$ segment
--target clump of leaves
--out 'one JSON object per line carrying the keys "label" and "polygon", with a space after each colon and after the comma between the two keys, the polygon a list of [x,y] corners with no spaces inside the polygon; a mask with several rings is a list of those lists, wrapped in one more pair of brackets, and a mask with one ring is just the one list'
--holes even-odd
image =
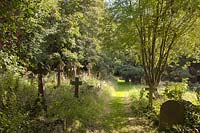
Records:
{"label": "clump of leaves", "polygon": [[32,107],[35,96],[37,96],[37,92],[35,91],[34,90],[34,86],[31,85],[28,81],[23,79],[18,76],[12,74],[6,73],[5,74],[1,74],[0,83],[1,81],[0,88],[0,132],[14,132],[19,131],[19,132],[23,130],[23,128],[27,126],[29,122],[29,114]]}
{"label": "clump of leaves", "polygon": [[177,81],[181,82],[182,81],[186,78],[190,78],[191,76],[191,74],[190,74],[188,69],[181,68],[177,67],[178,68],[174,68],[176,69],[174,70],[170,72],[169,72],[168,76],[170,81]]}
{"label": "clump of leaves", "polygon": [[183,95],[187,90],[188,88],[188,84],[185,82],[180,82],[182,83],[176,82],[168,82],[167,81],[166,86],[164,90],[164,94],[163,92],[164,96],[165,96],[169,99],[181,100]]}
{"label": "clump of leaves", "polygon": [[134,95],[132,95],[132,102],[133,100],[131,108],[134,115],[141,117],[145,117],[144,116],[150,120],[153,124],[153,125],[158,126],[159,122],[159,112],[157,111],[160,105],[155,104],[155,106],[151,108],[148,105],[148,95],[147,91],[144,90],[146,89],[142,89],[140,92],[140,93],[139,97],[138,97]]}
{"label": "clump of leaves", "polygon": [[124,65],[120,65],[122,66],[117,66],[115,69],[114,75],[123,77],[128,83],[130,77],[131,80],[132,79],[139,79],[144,76],[144,71],[142,67],[140,66]]}
{"label": "clump of leaves", "polygon": [[200,128],[199,126],[200,124],[200,106],[196,106],[192,104],[193,103],[187,101],[181,100],[180,103],[184,105],[186,111],[185,113],[185,117],[184,115],[185,119],[184,126],[188,128],[194,129],[199,128]]}
{"label": "clump of leaves", "polygon": [[195,91],[196,95],[197,98],[200,103],[200,83],[196,83],[194,84],[190,84],[190,89],[194,91]]}

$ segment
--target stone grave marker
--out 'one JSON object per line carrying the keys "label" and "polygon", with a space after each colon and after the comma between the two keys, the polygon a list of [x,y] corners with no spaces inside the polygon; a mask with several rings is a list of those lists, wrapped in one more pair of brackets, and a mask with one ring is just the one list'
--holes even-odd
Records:
{"label": "stone grave marker", "polygon": [[79,77],[75,77],[75,80],[73,82],[71,79],[70,84],[75,86],[75,88],[74,97],[78,98],[79,96],[79,85],[82,85],[82,81],[80,81]]}
{"label": "stone grave marker", "polygon": [[184,105],[183,105],[178,102],[174,100],[168,100],[168,101],[162,104],[160,111],[160,121],[159,128],[160,130],[172,127],[174,125],[179,124],[183,124],[184,122],[184,117],[185,109]]}

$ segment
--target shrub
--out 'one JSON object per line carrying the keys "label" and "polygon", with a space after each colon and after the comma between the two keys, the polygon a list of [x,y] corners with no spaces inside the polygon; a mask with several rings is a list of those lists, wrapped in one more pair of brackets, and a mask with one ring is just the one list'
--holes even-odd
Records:
{"label": "shrub", "polygon": [[24,126],[25,127],[28,125],[29,121],[29,113],[34,102],[35,96],[37,96],[37,94],[34,88],[28,81],[23,79],[18,76],[11,74],[7,73],[2,75],[1,74],[0,83],[1,81],[0,88],[0,131],[3,132],[9,132],[22,131]]}
{"label": "shrub", "polygon": [[200,102],[200,84],[198,83],[194,83],[196,84],[190,84],[190,89],[194,91],[195,91],[196,95],[198,101]]}
{"label": "shrub", "polygon": [[140,93],[139,97],[135,95],[132,95],[132,104],[131,108],[133,112],[134,115],[140,117],[145,117],[149,119],[153,124],[154,125],[158,126],[159,122],[159,110],[160,104],[154,104],[154,107],[153,108],[149,108],[148,103],[148,97],[147,99],[148,93],[144,90],[146,89],[142,89],[140,92]]}
{"label": "shrub", "polygon": [[144,71],[142,67],[140,66],[123,65],[122,65],[121,66],[117,66],[115,69],[114,75],[115,74],[117,76],[122,76],[128,83],[129,79],[132,79],[132,82],[136,81],[139,82],[141,82],[136,80],[140,80],[144,75]]}
{"label": "shrub", "polygon": [[188,87],[188,84],[185,82],[178,83],[176,82],[168,82],[167,81],[166,86],[164,90],[164,94],[163,92],[164,96],[165,96],[169,99],[173,99],[178,100],[182,99],[183,94],[187,91]]}
{"label": "shrub", "polygon": [[190,102],[183,100],[179,101],[179,102],[184,105],[186,111],[184,115],[185,119],[184,124],[184,126],[191,129],[200,128],[199,126],[200,124],[200,106],[196,106],[194,105]]}
{"label": "shrub", "polygon": [[190,74],[188,69],[178,67],[176,68],[172,71],[168,73],[168,79],[171,81],[181,82],[184,80],[182,79],[189,78],[191,77],[191,74]]}

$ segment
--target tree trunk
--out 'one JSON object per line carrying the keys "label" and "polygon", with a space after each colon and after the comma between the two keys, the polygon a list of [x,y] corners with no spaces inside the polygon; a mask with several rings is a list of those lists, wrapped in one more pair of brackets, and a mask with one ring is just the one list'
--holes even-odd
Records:
{"label": "tree trunk", "polygon": [[57,87],[60,87],[61,83],[61,68],[59,64],[57,71]]}
{"label": "tree trunk", "polygon": [[[159,95],[157,87],[158,87],[157,83],[154,84],[152,80],[152,84],[150,85],[149,86],[149,107],[152,108],[153,106],[153,100],[154,96],[153,98],[154,95],[156,99],[160,98],[160,95]],[[154,85],[152,85],[153,83]],[[156,84],[157,85],[155,85],[155,84]]]}
{"label": "tree trunk", "polygon": [[57,79],[57,87],[60,87],[61,83],[61,72],[58,72]]}
{"label": "tree trunk", "polygon": [[38,94],[42,96],[43,98],[44,96],[45,87],[44,84],[43,75],[42,74],[38,74]]}
{"label": "tree trunk", "polygon": [[153,93],[156,99],[160,99],[161,97],[158,91],[157,87],[155,88],[154,89]]}
{"label": "tree trunk", "polygon": [[90,76],[91,75],[91,71],[89,67],[88,69],[88,76]]}
{"label": "tree trunk", "polygon": [[149,108],[152,108],[153,106],[153,87],[149,87]]}
{"label": "tree trunk", "polygon": [[74,77],[78,76],[77,75],[77,68],[78,67],[74,66]]}
{"label": "tree trunk", "polygon": [[64,68],[62,68],[61,77],[62,81],[66,81],[66,77],[65,73]]}
{"label": "tree trunk", "polygon": [[[161,78],[158,79],[160,80],[157,80],[154,84],[153,93],[156,99],[160,99],[161,97],[158,91],[158,88],[160,81]],[[163,74],[162,73],[161,71],[159,75]]]}
{"label": "tree trunk", "polygon": [[43,79],[43,75],[42,74],[38,74],[38,98],[36,100],[36,107],[38,105],[38,101],[40,104],[41,102],[42,108],[45,112],[46,114],[46,118],[47,116],[47,109],[46,100],[44,96],[45,88],[45,84]]}

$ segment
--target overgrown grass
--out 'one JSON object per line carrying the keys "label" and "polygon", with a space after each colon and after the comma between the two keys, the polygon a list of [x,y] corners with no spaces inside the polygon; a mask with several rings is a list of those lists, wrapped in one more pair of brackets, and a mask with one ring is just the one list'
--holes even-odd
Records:
{"label": "overgrown grass", "polygon": [[[141,132],[155,132],[156,128],[154,127],[149,119],[153,120],[155,125],[158,125],[158,118],[160,106],[164,101],[162,100],[154,100],[154,110],[150,111],[148,108],[148,103],[147,92],[143,90],[147,86],[141,85],[135,85],[131,83],[126,83],[122,80],[100,81],[93,77],[82,77],[83,83],[80,88],[80,98],[74,98],[74,91],[73,86],[69,85],[69,81],[67,81],[58,88],[56,88],[55,82],[53,83],[48,82],[46,85],[45,97],[47,109],[47,115],[44,111],[39,113],[33,119],[31,116],[31,112],[36,111],[43,111],[35,107],[35,101],[37,98],[37,85],[34,81],[33,84],[26,79],[10,74],[1,76],[0,81],[1,81],[0,88],[0,131],[11,132],[15,131],[20,132],[27,131],[31,132],[32,131],[43,132],[42,128],[49,132],[60,132],[55,130],[60,123],[55,123],[61,120],[63,124],[64,122],[65,132]],[[195,93],[191,92],[185,92],[183,98],[192,102],[198,104]]]}
{"label": "overgrown grass", "polygon": [[[98,129],[101,124],[102,117],[108,105],[108,101],[110,100],[112,88],[110,87],[109,83],[103,82],[90,77],[83,79],[83,84],[80,89],[81,90],[79,98],[74,98],[74,90],[72,86],[66,83],[61,85],[62,86],[57,89],[55,83],[47,83],[45,89],[46,87],[45,96],[45,102],[47,109],[46,114],[44,109],[39,109],[40,105],[36,104],[36,100],[38,99],[37,92],[37,84],[32,85],[29,81],[25,79],[18,76],[14,76],[11,74],[6,75],[2,76],[0,80],[1,81],[0,90],[0,132],[33,132],[37,131],[38,133],[43,132],[60,132],[56,129],[62,126],[62,122],[64,124],[65,132],[85,132],[88,130]],[[31,115],[34,111],[36,115],[32,116]],[[61,124],[61,126],[58,125]]]}
{"label": "overgrown grass", "polygon": [[48,116],[52,119],[56,120],[57,119],[61,119],[65,121],[67,125],[66,126],[66,132],[84,132],[92,130],[100,130],[102,126],[102,118],[105,113],[104,112],[106,111],[108,104],[110,100],[112,90],[113,90],[112,86],[104,81],[102,81],[98,80],[93,77],[82,77],[83,83],[80,87],[80,93],[79,98],[74,98],[74,91],[73,86],[69,85],[64,85],[59,88],[55,89],[54,88],[49,86],[49,88],[47,92],[48,110]]}

